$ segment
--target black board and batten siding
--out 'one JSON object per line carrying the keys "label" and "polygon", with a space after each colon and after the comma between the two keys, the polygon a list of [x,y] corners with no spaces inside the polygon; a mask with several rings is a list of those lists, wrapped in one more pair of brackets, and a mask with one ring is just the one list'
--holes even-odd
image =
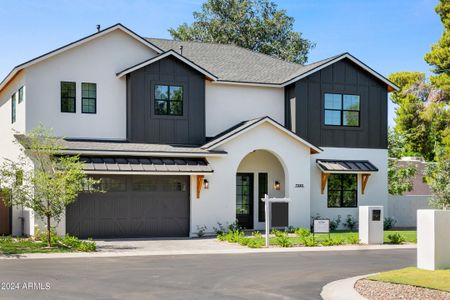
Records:
{"label": "black board and batten siding", "polygon": [[[387,85],[376,78],[369,73],[345,58],[329,66],[286,87],[285,94],[286,127],[290,129],[290,110],[289,99],[296,97],[296,133],[313,144],[324,147],[372,148],[387,149]],[[360,127],[353,127],[329,126],[324,125],[324,93],[335,93],[360,95]]]}
{"label": "black board and batten siding", "polygon": [[[129,142],[142,143],[149,143],[195,145],[201,145],[205,143],[205,80],[203,75],[182,62],[172,57],[167,57],[154,63],[139,69],[127,75],[127,138]],[[166,85],[174,85],[183,87],[183,116],[163,116],[154,114],[154,89],[157,84]]]}

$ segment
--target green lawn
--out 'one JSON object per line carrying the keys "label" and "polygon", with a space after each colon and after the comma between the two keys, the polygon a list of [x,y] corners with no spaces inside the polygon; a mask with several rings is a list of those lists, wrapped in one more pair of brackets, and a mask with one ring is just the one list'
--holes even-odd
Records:
{"label": "green lawn", "polygon": [[379,281],[393,283],[410,285],[427,288],[450,292],[450,270],[441,270],[433,271],[423,270],[411,267],[402,269],[380,273],[380,274],[368,277],[369,280]]}
{"label": "green lawn", "polygon": [[[389,244],[389,240],[387,236],[391,234],[398,233],[404,236],[407,243],[416,243],[416,230],[389,230],[384,232],[384,242]],[[334,239],[340,239],[344,240],[344,244],[348,244],[349,238],[352,236],[358,236],[358,232],[342,231],[336,231],[330,233],[330,237]],[[316,241],[320,243],[328,239],[328,234],[316,234],[315,237]],[[301,245],[300,238],[296,236],[290,236],[289,238],[294,245]],[[273,236],[270,240],[270,245],[277,245],[277,239]]]}
{"label": "green lawn", "polygon": [[7,236],[0,236],[0,254],[7,255],[12,255],[30,253],[54,253],[75,252],[79,251],[86,252],[95,251],[95,243],[88,241],[79,241],[78,239],[70,238],[65,239],[61,238],[55,243],[53,243],[52,248],[47,248],[47,243],[40,241],[35,241],[30,238],[18,238]]}

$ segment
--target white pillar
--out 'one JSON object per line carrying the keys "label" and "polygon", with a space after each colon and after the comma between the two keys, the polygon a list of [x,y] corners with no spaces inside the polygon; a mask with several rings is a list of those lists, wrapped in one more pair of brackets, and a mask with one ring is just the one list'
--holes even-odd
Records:
{"label": "white pillar", "polygon": [[449,228],[450,224],[450,211],[427,209],[429,210],[417,210],[417,267],[423,269],[429,270],[446,269],[450,269],[450,232]]}
{"label": "white pillar", "polygon": [[359,206],[359,216],[358,220],[359,228],[359,239],[362,244],[383,244],[384,240],[384,219],[383,206]]}

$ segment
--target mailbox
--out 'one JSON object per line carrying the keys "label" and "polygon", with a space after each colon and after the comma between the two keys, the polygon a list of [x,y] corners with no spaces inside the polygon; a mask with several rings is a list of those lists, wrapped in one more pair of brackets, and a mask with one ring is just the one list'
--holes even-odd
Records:
{"label": "mailbox", "polygon": [[359,206],[359,239],[362,244],[383,244],[384,238],[384,221],[383,206]]}

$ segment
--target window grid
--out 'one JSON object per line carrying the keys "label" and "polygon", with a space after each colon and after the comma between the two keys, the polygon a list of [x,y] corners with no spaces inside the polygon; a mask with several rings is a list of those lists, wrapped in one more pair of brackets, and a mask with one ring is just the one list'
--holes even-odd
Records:
{"label": "window grid", "polygon": [[154,96],[155,102],[154,100],[155,107],[154,111],[155,115],[160,115],[183,116],[183,89],[181,86],[163,85],[155,85]]}
{"label": "window grid", "polygon": [[357,207],[357,174],[330,174],[327,185],[328,189],[327,200],[327,208]]}
{"label": "window grid", "polygon": [[[327,126],[360,127],[360,95],[338,94],[324,93],[324,124]],[[346,105],[346,102],[351,102],[352,104],[350,106]],[[330,100],[327,103],[327,98]],[[335,100],[340,99],[337,101]]]}
{"label": "window grid", "polygon": [[61,112],[70,113],[75,113],[76,111],[76,83],[74,82],[61,82]]}
{"label": "window grid", "polygon": [[95,114],[96,112],[96,98],[97,100],[96,91],[96,84],[94,83],[82,83],[82,113],[88,113]]}

